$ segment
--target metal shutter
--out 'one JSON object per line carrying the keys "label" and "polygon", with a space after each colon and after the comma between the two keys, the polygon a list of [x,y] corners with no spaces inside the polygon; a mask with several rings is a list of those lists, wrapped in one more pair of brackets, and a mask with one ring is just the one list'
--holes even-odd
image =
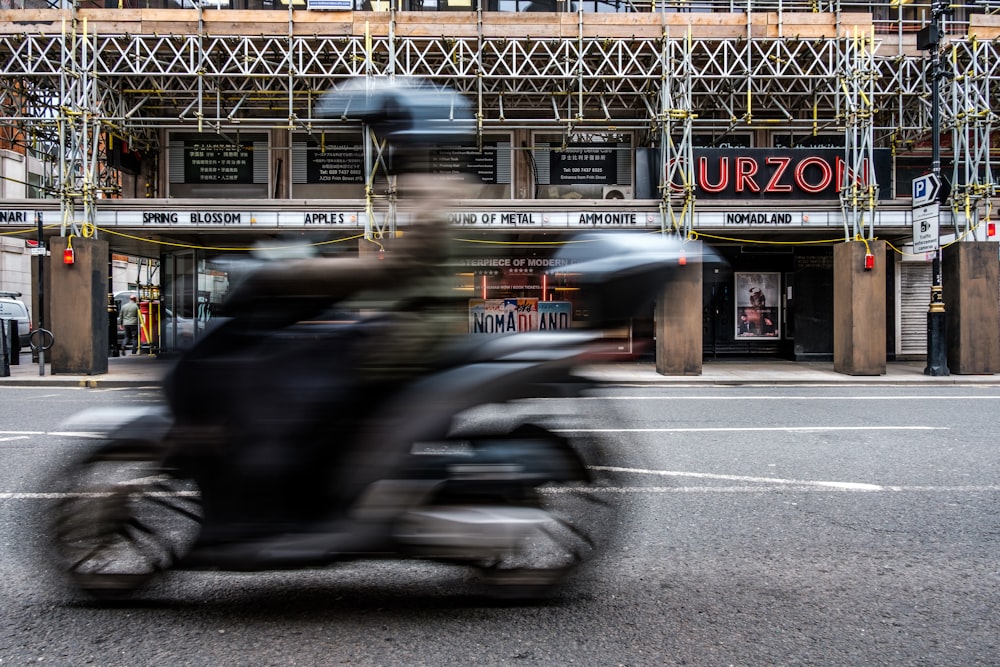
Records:
{"label": "metal shutter", "polygon": [[927,314],[930,301],[930,291],[932,279],[932,262],[904,262],[899,264],[900,270],[900,285],[898,309],[899,315],[899,335],[897,339],[897,355],[926,357],[927,347],[926,337],[927,323]]}

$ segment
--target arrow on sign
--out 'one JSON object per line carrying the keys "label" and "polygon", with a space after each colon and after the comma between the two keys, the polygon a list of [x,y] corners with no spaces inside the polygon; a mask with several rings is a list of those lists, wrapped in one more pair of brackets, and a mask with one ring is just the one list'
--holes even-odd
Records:
{"label": "arrow on sign", "polygon": [[915,208],[936,202],[941,188],[941,182],[938,176],[934,173],[925,175],[913,180],[912,185],[912,206]]}

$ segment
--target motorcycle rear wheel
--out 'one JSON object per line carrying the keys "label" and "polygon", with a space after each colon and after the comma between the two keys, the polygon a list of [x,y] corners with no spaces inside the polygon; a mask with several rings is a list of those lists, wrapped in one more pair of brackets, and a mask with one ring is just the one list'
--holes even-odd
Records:
{"label": "motorcycle rear wheel", "polygon": [[162,465],[157,452],[141,446],[131,447],[117,444],[97,450],[75,464],[63,478],[62,491],[55,506],[52,521],[52,540],[56,566],[73,587],[98,600],[114,600],[128,597],[170,568],[187,553],[199,534],[202,518],[200,495],[195,484]]}
{"label": "motorcycle rear wheel", "polygon": [[[620,505],[615,498],[603,491],[609,484],[601,472],[591,470],[585,473],[586,478],[544,482],[529,490],[519,505],[544,510],[551,520],[531,532],[530,536],[520,540],[517,548],[497,558],[477,564],[478,573],[492,597],[507,599],[528,599],[548,597],[559,591],[580,568],[595,561],[614,538],[620,521]],[[580,459],[580,465],[598,465],[602,459],[598,443],[590,442],[583,453],[575,448],[571,453]]]}

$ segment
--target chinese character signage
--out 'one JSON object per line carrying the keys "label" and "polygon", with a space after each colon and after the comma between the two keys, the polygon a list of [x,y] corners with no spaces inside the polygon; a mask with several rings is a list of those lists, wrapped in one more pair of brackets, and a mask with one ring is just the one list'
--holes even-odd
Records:
{"label": "chinese character signage", "polygon": [[183,141],[184,151],[184,183],[193,184],[254,184],[253,142],[232,143],[221,138],[202,140],[187,140]]}
{"label": "chinese character signage", "polygon": [[550,184],[599,184],[612,185],[618,183],[617,150],[615,146],[604,144],[575,144],[563,151],[553,150],[549,152]]}
{"label": "chinese character signage", "polygon": [[353,137],[344,135],[325,142],[322,146],[311,138],[306,144],[306,182],[312,184],[357,184],[365,182],[364,149],[360,141],[352,141]]}
{"label": "chinese character signage", "polygon": [[735,334],[736,339],[773,339],[780,338],[780,282],[781,274],[776,272],[744,272],[735,274],[736,329]]}

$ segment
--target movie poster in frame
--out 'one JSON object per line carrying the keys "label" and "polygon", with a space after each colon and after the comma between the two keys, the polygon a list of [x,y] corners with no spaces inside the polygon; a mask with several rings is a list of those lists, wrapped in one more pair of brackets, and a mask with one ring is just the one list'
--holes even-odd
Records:
{"label": "movie poster in frame", "polygon": [[781,274],[777,272],[736,272],[735,277],[736,312],[735,325],[735,338],[740,339],[780,339],[781,305]]}

